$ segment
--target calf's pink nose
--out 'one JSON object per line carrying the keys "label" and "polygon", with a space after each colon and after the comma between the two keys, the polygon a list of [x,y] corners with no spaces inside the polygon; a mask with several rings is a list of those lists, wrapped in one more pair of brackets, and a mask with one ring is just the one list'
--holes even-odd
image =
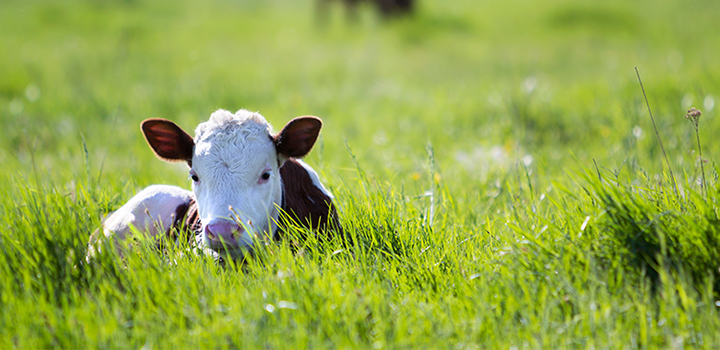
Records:
{"label": "calf's pink nose", "polygon": [[233,222],[222,222],[211,224],[206,226],[205,231],[208,238],[213,241],[220,241],[221,237],[225,242],[231,243],[235,243],[235,233],[242,232],[242,228]]}

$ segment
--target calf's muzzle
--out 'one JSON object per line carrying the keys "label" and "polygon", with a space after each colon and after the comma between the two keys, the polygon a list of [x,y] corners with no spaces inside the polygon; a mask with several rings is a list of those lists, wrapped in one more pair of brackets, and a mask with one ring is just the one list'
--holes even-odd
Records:
{"label": "calf's muzzle", "polygon": [[244,229],[234,222],[226,221],[206,225],[205,230],[205,235],[210,244],[211,248],[214,250],[218,250],[240,248],[240,240],[244,232]]}

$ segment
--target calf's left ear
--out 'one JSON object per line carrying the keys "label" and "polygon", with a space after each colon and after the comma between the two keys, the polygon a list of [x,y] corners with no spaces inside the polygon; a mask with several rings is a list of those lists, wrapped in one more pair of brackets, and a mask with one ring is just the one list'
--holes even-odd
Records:
{"label": "calf's left ear", "polygon": [[190,167],[192,167],[192,160],[194,145],[193,138],[173,122],[165,119],[154,118],[144,120],[141,124],[141,128],[146,140],[156,155],[163,160],[172,162],[183,161],[187,162]]}
{"label": "calf's left ear", "polygon": [[281,163],[290,158],[301,158],[310,152],[316,141],[323,123],[319,118],[312,116],[303,116],[292,120],[276,135],[273,138]]}

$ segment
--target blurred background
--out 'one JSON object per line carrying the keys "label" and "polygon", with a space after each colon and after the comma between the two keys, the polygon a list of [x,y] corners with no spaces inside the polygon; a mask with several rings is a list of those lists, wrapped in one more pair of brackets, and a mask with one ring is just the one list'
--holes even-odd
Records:
{"label": "blurred background", "polygon": [[[332,185],[355,178],[354,154],[359,165],[377,180],[424,190],[428,181],[442,181],[459,194],[469,186],[480,190],[471,196],[489,196],[497,179],[514,167],[524,167],[544,180],[564,174],[567,167],[591,165],[594,158],[603,167],[659,171],[659,150],[633,68],[638,66],[671,161],[689,173],[695,171],[694,132],[682,115],[691,105],[703,110],[701,125],[709,159],[720,149],[710,141],[717,132],[716,104],[720,102],[719,33],[720,3],[708,0],[668,1],[513,0],[501,1],[466,0],[364,1],[327,0],[259,1],[215,0],[88,0],[48,1],[3,0],[0,7],[0,160],[9,175],[28,174],[62,184],[84,176],[103,186],[131,193],[141,186],[161,182],[187,186],[185,168],[157,161],[145,144],[137,125],[147,117],[170,118],[189,131],[218,108],[258,110],[278,129],[293,116],[313,114],[326,122],[319,143],[308,159]],[[435,166],[438,174],[428,177],[429,167]]]}

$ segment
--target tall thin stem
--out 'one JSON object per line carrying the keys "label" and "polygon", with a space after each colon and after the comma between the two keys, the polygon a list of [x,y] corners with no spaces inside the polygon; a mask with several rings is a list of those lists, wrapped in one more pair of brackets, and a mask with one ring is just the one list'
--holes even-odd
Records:
{"label": "tall thin stem", "polygon": [[654,130],[662,151],[667,164],[670,175],[672,180],[675,193],[679,201],[680,201],[680,197],[672,170],[661,140],[657,128],[653,115],[651,111],[647,97],[640,77],[639,72],[637,67],[635,67],[636,74],[644,97],[651,120],[654,127]]}
{"label": "tall thin stem", "polygon": [[696,137],[698,145],[698,149],[700,158],[700,162],[702,174],[702,183],[701,187],[703,191],[703,195],[706,197],[707,196],[706,181],[704,169],[704,161],[702,156],[702,152],[699,137],[699,129],[697,125],[695,123]]}

